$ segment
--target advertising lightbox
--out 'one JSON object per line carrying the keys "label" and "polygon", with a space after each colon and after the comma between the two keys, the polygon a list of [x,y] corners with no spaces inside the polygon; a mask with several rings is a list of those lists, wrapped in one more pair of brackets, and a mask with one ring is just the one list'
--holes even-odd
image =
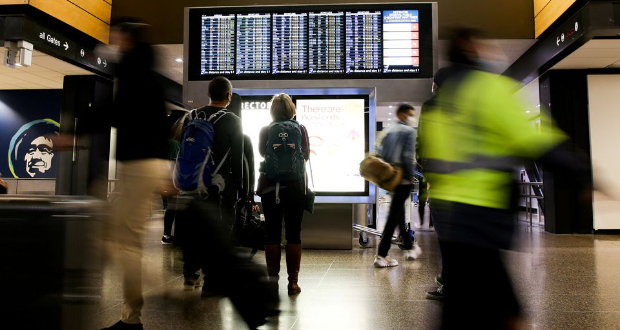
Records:
{"label": "advertising lightbox", "polygon": [[263,160],[258,151],[259,133],[262,127],[268,126],[272,119],[269,112],[271,97],[278,93],[287,93],[292,97],[297,109],[296,120],[307,128],[310,142],[310,156],[314,180],[314,189],[317,193],[317,203],[374,203],[374,189],[359,175],[359,165],[369,151],[369,147],[374,145],[375,128],[374,107],[374,89],[291,89],[289,90],[235,90],[242,98],[241,114],[244,132],[253,142],[256,175],[257,179],[259,164]]}

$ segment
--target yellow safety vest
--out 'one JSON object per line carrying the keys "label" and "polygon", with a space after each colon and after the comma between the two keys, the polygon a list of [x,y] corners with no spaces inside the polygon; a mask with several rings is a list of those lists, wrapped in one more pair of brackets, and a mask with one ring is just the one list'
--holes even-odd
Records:
{"label": "yellow safety vest", "polygon": [[516,166],[522,164],[523,159],[536,159],[566,139],[566,135],[551,124],[549,129],[539,132],[524,113],[528,109],[515,93],[516,82],[506,77],[480,71],[470,71],[458,82],[448,80],[438,93],[435,105],[421,116],[418,141],[421,145],[425,162],[424,174],[431,186],[430,194],[432,198],[478,206],[502,209],[509,208],[511,189]]}

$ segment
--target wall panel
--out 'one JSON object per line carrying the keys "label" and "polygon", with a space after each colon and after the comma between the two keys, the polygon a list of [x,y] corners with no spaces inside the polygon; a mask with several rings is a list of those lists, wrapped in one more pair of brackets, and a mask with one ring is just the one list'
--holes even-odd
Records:
{"label": "wall panel", "polygon": [[534,0],[534,16],[536,16],[548,5],[551,0]]}
{"label": "wall panel", "polygon": [[70,2],[74,4],[92,15],[109,24],[111,15],[111,4],[103,0],[71,0]]}
{"label": "wall panel", "polygon": [[[30,0],[30,5],[62,21],[87,34],[105,43],[109,41],[109,15],[105,15],[104,10],[108,5],[111,14],[111,6],[102,0],[73,0],[76,2],[72,2],[65,0]],[[77,3],[84,5],[85,7],[80,7]],[[86,10],[92,10],[92,13]],[[103,19],[99,18],[100,15]]]}
{"label": "wall panel", "polygon": [[[550,0],[542,10],[538,13],[537,15],[535,11],[535,33],[536,39],[552,24],[573,4],[578,0]],[[535,0],[535,9],[539,2],[544,2],[544,0]]]}

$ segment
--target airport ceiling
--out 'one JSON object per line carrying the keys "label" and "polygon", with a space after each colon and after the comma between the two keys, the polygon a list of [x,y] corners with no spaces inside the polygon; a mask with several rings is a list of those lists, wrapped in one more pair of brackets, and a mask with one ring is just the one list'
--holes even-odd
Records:
{"label": "airport ceiling", "polygon": [[[485,32],[491,39],[534,39],[534,0],[434,0],[438,3],[439,11],[439,39],[446,39],[450,27],[461,25],[478,28]],[[255,0],[166,0],[162,1],[144,0],[115,0],[112,9],[112,20],[114,21],[122,17],[131,17],[138,18],[152,25],[153,44],[183,44],[183,13],[185,7],[234,6],[279,5],[284,6],[292,4],[290,0],[264,0],[259,2]],[[307,0],[295,4],[369,3],[430,2],[432,1],[389,1],[367,0]]]}

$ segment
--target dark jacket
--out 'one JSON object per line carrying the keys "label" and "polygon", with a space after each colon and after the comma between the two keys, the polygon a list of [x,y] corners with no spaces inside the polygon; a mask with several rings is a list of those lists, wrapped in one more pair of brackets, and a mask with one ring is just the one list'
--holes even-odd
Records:
{"label": "dark jacket", "polygon": [[[226,113],[214,126],[215,130],[213,151],[215,164],[218,166],[229,149],[230,152],[218,173],[223,177],[226,183],[225,193],[231,198],[236,198],[232,195],[237,195],[244,187],[243,161],[244,147],[243,148],[244,140],[241,119],[231,112]],[[208,106],[198,109],[198,112],[204,112],[207,118],[225,108],[217,107]]]}
{"label": "dark jacket", "polygon": [[[277,182],[268,178],[265,173],[260,173],[257,190],[258,196],[275,190],[276,183]],[[309,160],[310,152],[309,138],[305,126],[299,124],[302,136],[302,153],[305,161]],[[269,132],[269,125],[261,129],[259,136],[259,152],[261,156],[265,157]],[[303,179],[299,181],[285,182],[280,182],[280,187],[297,187],[305,194],[306,185]]]}
{"label": "dark jacket", "polygon": [[153,51],[150,45],[140,44],[124,56],[116,68],[117,82],[115,98],[113,103],[111,121],[111,125],[117,128],[117,151],[116,158],[121,161],[155,158],[168,159],[168,141],[169,129],[166,123],[166,110],[163,89],[153,70]]}

